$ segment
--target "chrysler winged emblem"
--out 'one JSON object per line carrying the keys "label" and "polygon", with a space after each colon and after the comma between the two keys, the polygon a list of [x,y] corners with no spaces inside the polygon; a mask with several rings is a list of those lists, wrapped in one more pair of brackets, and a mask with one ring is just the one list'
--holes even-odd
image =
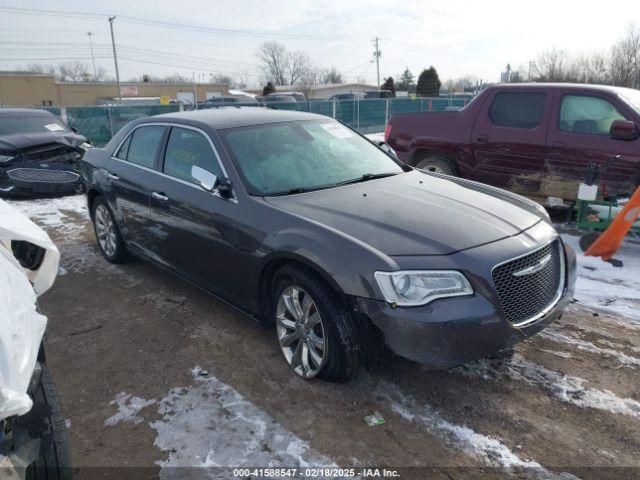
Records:
{"label": "chrysler winged emblem", "polygon": [[551,254],[548,254],[542,258],[539,262],[533,265],[518,271],[512,273],[513,276],[518,277],[530,275],[540,271],[545,267],[547,263],[551,260],[552,256]]}

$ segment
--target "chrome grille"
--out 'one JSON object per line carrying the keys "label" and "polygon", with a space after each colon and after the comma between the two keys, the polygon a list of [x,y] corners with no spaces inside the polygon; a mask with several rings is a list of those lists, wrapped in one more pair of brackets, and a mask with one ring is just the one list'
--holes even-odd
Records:
{"label": "chrome grille", "polygon": [[7,174],[10,178],[16,181],[41,183],[71,183],[76,181],[79,179],[79,175],[75,172],[63,170],[36,169],[28,168],[17,168],[8,171]]}
{"label": "chrome grille", "polygon": [[564,256],[560,240],[556,240],[546,246],[528,254],[506,262],[497,266],[493,269],[492,276],[503,311],[507,319],[516,326],[520,326],[533,322],[557,302],[564,286]]}

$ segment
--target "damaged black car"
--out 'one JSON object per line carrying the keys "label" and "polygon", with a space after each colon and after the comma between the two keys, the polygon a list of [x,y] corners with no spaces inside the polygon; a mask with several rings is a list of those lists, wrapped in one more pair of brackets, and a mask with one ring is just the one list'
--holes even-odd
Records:
{"label": "damaged black car", "polygon": [[86,138],[76,133],[65,125],[55,116],[49,112],[43,110],[24,108],[2,108],[0,112],[0,196],[43,196],[71,194],[81,192],[83,188],[78,162],[91,145]]}

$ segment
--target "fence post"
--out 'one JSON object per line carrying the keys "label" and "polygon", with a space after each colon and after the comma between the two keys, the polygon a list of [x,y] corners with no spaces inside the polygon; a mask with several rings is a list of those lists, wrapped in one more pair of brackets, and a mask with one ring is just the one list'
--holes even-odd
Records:
{"label": "fence post", "polygon": [[429,99],[429,111],[431,112],[433,107],[432,103],[432,99]]}
{"label": "fence post", "polygon": [[360,131],[360,111],[359,107],[360,99],[358,98],[356,102],[357,120],[357,125],[356,130]]}
{"label": "fence post", "polygon": [[389,119],[390,99],[388,98],[386,99],[385,116],[385,127],[387,123],[388,123]]}
{"label": "fence post", "polygon": [[336,116],[336,102],[335,98],[332,102],[332,116],[335,120]]}
{"label": "fence post", "polygon": [[113,124],[111,110],[111,106],[109,105],[107,105],[107,111],[109,123],[110,137],[113,137],[114,135],[113,128]]}
{"label": "fence post", "polygon": [[60,107],[60,115],[61,119],[65,125],[68,125],[68,119],[67,114],[66,107]]}

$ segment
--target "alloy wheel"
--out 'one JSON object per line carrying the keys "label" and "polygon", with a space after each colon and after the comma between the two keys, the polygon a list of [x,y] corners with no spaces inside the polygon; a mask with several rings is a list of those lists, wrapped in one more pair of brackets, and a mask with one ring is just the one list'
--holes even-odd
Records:
{"label": "alloy wheel", "polygon": [[96,207],[95,214],[95,224],[96,234],[98,238],[98,241],[102,249],[108,257],[112,257],[115,255],[117,247],[117,240],[115,226],[110,213],[104,205],[101,204]]}
{"label": "alloy wheel", "polygon": [[276,327],[279,344],[286,360],[294,371],[303,378],[311,378],[317,375],[325,364],[328,355],[327,346],[327,338],[320,313],[312,297],[303,288],[296,286],[287,286],[280,295],[277,306],[276,315]]}

